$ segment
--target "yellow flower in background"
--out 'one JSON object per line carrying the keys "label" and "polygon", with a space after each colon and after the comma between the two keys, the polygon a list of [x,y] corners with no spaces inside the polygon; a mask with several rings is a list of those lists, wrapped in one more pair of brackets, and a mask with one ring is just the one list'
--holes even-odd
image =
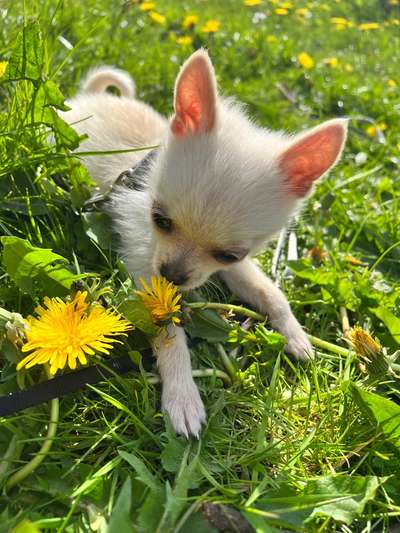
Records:
{"label": "yellow flower in background", "polygon": [[335,29],[339,30],[343,30],[354,26],[353,22],[346,19],[342,17],[330,17],[330,22],[335,25]]}
{"label": "yellow flower in background", "polygon": [[155,11],[151,11],[149,14],[150,18],[155,22],[162,25],[165,24],[166,18],[164,15],[162,15]]}
{"label": "yellow flower in background", "polygon": [[217,20],[210,20],[206,22],[201,29],[203,33],[213,33],[217,32],[220,28],[220,22]]}
{"label": "yellow flower in background", "polygon": [[395,80],[391,79],[390,78],[387,82],[388,86],[392,88],[396,87],[397,86],[397,82]]}
{"label": "yellow flower in background", "polygon": [[153,276],[151,278],[151,288],[142,277],[140,280],[144,290],[137,290],[136,292],[141,298],[145,306],[150,312],[154,322],[162,322],[170,320],[175,324],[179,324],[180,322],[179,314],[181,310],[180,299],[181,301],[181,295],[178,288],[171,282],[160,276],[159,277]]}
{"label": "yellow flower in background", "polygon": [[8,64],[8,62],[6,61],[0,61],[0,78],[3,77],[6,71]]}
{"label": "yellow flower in background", "polygon": [[331,17],[330,19],[331,23],[336,24],[340,24],[346,26],[347,26],[348,22],[348,20],[342,17]]}
{"label": "yellow flower in background", "polygon": [[350,63],[346,63],[344,67],[347,72],[352,72],[354,70],[352,65]]}
{"label": "yellow flower in background", "polygon": [[281,8],[287,9],[291,9],[293,6],[294,5],[290,2],[282,2],[280,5]]}
{"label": "yellow flower in background", "polygon": [[199,19],[200,18],[196,15],[187,15],[183,21],[182,23],[182,27],[185,29],[191,28],[192,27],[196,25]]}
{"label": "yellow flower in background", "polygon": [[111,337],[118,335],[126,335],[126,331],[133,328],[131,324],[114,311],[95,305],[90,308],[86,300],[87,292],[77,292],[71,301],[64,301],[59,298],[44,298],[44,304],[35,309],[38,318],[29,316],[26,320],[27,325],[26,332],[27,341],[22,348],[22,352],[32,352],[17,364],[17,371],[24,367],[29,368],[38,364],[50,364],[50,373],[54,374],[68,365],[71,369],[77,368],[77,360],[82,364],[87,364],[87,355],[93,355],[97,352],[109,354],[113,343],[121,342]]}
{"label": "yellow flower in background", "polygon": [[296,14],[302,17],[308,17],[310,15],[310,11],[306,8],[300,8],[296,9]]}
{"label": "yellow flower in background", "polygon": [[138,6],[141,11],[150,11],[154,9],[155,7],[155,3],[151,2],[144,2]]}
{"label": "yellow flower in background", "polygon": [[400,3],[400,1],[398,0],[389,0],[389,5],[399,5]]}
{"label": "yellow flower in background", "polygon": [[272,35],[268,35],[266,38],[266,41],[269,43],[274,43],[278,42],[278,38],[276,36]]}
{"label": "yellow flower in background", "polygon": [[330,57],[332,58],[326,58],[324,59],[324,63],[332,68],[337,68],[337,67],[339,63],[338,58],[334,57]]}
{"label": "yellow flower in background", "polygon": [[377,134],[378,130],[382,131],[382,132],[386,130],[388,126],[387,125],[387,124],[383,122],[376,125],[371,125],[367,127],[365,131],[368,136],[373,137]]}
{"label": "yellow flower in background", "polygon": [[307,53],[305,52],[301,52],[297,57],[297,59],[299,63],[303,68],[307,69],[311,69],[314,65],[314,61],[311,56]]}
{"label": "yellow flower in background", "polygon": [[363,31],[367,31],[377,29],[379,28],[379,23],[373,22],[369,22],[371,23],[363,23],[358,26],[359,29]]}
{"label": "yellow flower in background", "polygon": [[177,44],[184,46],[188,46],[192,44],[193,40],[192,37],[188,36],[179,36],[181,37],[177,37],[176,40]]}
{"label": "yellow flower in background", "polygon": [[396,25],[400,25],[400,19],[392,19],[390,20],[391,24]]}
{"label": "yellow flower in background", "polygon": [[260,5],[262,2],[262,0],[244,0],[244,5],[249,7],[254,6]]}
{"label": "yellow flower in background", "polygon": [[289,13],[288,9],[280,7],[275,9],[275,13],[280,16],[283,16],[288,14]]}

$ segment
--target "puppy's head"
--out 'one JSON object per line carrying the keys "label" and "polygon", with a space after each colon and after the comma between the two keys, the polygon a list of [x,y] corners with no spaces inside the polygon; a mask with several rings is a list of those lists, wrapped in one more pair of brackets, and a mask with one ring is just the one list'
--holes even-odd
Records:
{"label": "puppy's head", "polygon": [[259,128],[252,123],[238,105],[217,96],[215,76],[209,57],[203,49],[194,53],[183,66],[176,82],[174,105],[175,113],[171,120],[168,138],[162,147],[154,168],[151,193],[151,221],[154,233],[155,249],[153,260],[154,270],[185,289],[195,288],[205,282],[211,274],[234,265],[250,253],[254,252],[283,226],[312,188],[313,183],[338,161],[345,142],[347,127],[346,119],[331,120],[303,134],[293,137]]}

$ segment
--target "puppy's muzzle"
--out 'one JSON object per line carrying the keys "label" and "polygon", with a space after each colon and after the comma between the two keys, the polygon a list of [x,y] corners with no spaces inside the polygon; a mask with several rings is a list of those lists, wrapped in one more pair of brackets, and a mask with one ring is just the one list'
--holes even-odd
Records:
{"label": "puppy's muzzle", "polygon": [[160,269],[160,274],[164,277],[169,281],[177,285],[183,285],[189,280],[189,276],[187,272],[182,270],[180,266],[174,263],[162,263]]}

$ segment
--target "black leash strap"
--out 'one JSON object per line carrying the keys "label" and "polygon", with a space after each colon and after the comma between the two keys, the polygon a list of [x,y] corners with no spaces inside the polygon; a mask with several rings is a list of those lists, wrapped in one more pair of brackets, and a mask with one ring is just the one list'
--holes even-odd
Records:
{"label": "black leash strap", "polygon": [[[138,371],[138,367],[131,359],[128,354],[124,356],[107,360],[107,367],[97,365],[86,367],[76,371],[61,375],[49,380],[33,386],[25,390],[16,391],[0,397],[0,416],[8,416],[38,404],[75,392],[89,384],[94,384],[105,379],[112,377],[115,373],[121,375],[125,374],[133,370]],[[151,349],[146,349],[141,352],[143,360],[151,355]]]}

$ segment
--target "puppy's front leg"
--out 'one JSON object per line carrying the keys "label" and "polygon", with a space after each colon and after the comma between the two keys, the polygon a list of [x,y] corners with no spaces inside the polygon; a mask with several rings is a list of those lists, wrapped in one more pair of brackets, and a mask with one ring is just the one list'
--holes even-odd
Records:
{"label": "puppy's front leg", "polygon": [[176,432],[185,436],[193,435],[198,437],[202,424],[206,419],[205,410],[196,385],[192,377],[190,354],[186,341],[186,337],[183,328],[170,325],[166,332],[159,335],[156,339],[153,346],[156,355],[163,386],[162,393],[162,407],[168,414]]}
{"label": "puppy's front leg", "polygon": [[298,358],[303,359],[307,359],[313,356],[313,352],[312,347],[304,331],[293,314],[285,296],[251,259],[247,258],[227,270],[220,272],[220,275],[227,284],[230,290],[246,302],[253,306],[260,312],[268,315],[272,326],[285,336],[287,340],[286,350]]}

